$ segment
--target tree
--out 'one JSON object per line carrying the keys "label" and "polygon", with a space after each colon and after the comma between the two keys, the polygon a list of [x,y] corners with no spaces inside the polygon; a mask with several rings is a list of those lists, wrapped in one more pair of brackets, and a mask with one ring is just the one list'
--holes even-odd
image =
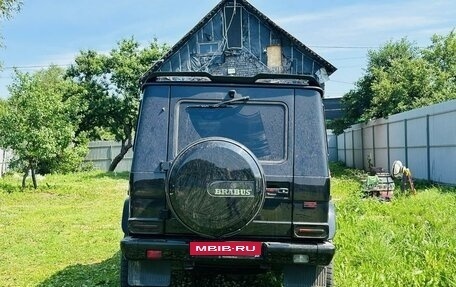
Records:
{"label": "tree", "polygon": [[[0,0],[0,20],[5,19],[10,19],[14,13],[19,11],[22,5],[22,0]],[[0,34],[0,46],[2,46],[2,41],[3,39]]]}
{"label": "tree", "polygon": [[[341,103],[344,113],[344,118],[335,121],[331,126],[336,134],[343,132],[343,130],[353,124],[367,121],[372,118],[382,117],[389,112],[383,109],[384,107],[380,108],[385,100],[376,99],[376,92],[380,90],[381,77],[387,75],[395,68],[397,62],[411,60],[417,58],[417,52],[412,43],[405,39],[395,42],[388,42],[378,50],[372,50],[368,52],[368,63],[365,71],[365,75],[356,82],[355,88],[350,91],[342,98]],[[378,102],[375,106],[376,100]]]}
{"label": "tree", "polygon": [[12,15],[15,12],[19,11],[22,4],[22,1],[20,0],[0,0],[0,18],[4,18],[9,19]]}
{"label": "tree", "polygon": [[121,142],[121,152],[113,159],[108,171],[114,171],[117,165],[132,146],[136,124],[137,112],[140,98],[139,79],[155,61],[159,60],[169,48],[165,45],[161,45],[155,40],[145,47],[141,47],[139,43],[132,38],[119,41],[118,46],[107,55],[101,54],[91,50],[81,52],[75,59],[75,64],[70,67],[67,74],[87,91],[86,96],[80,99],[88,108],[82,116],[82,121],[78,132],[87,132],[92,140],[102,139],[102,132],[111,134],[114,139]]}
{"label": "tree", "polygon": [[[37,184],[35,174],[40,165],[58,160],[64,157],[77,154],[82,150],[74,148],[79,139],[74,140],[77,125],[74,104],[71,100],[63,101],[64,98],[72,98],[65,95],[76,91],[72,82],[64,79],[64,70],[52,65],[49,69],[39,71],[34,74],[23,73],[16,71],[15,79],[9,89],[11,95],[3,111],[0,115],[0,146],[13,150],[16,158],[15,163],[25,172],[21,186],[25,187],[25,179],[31,170],[33,185],[37,189]],[[83,160],[82,156],[79,163]]]}
{"label": "tree", "polygon": [[0,116],[5,110],[6,112],[7,107],[7,103],[6,100],[0,98]]}
{"label": "tree", "polygon": [[432,44],[427,48],[422,51],[423,57],[431,65],[433,70],[438,72],[435,75],[435,88],[440,92],[443,99],[452,99],[456,98],[456,33],[454,29],[446,36],[434,35],[431,40]]}
{"label": "tree", "polygon": [[342,97],[342,105],[345,112],[345,117],[330,124],[336,134],[342,133],[344,128],[356,123],[365,122],[371,119],[386,117],[393,114],[451,99],[456,97],[455,83],[456,67],[456,38],[453,30],[447,37],[434,36],[432,45],[426,49],[420,49],[406,39],[395,42],[388,42],[378,50],[368,51],[368,63],[365,74],[356,84],[354,89]]}

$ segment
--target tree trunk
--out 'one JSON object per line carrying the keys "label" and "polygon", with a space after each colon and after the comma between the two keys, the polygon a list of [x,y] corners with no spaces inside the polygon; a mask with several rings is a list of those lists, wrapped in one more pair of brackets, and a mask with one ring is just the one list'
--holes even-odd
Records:
{"label": "tree trunk", "polygon": [[28,171],[27,168],[24,172],[24,174],[22,180],[22,188],[25,188],[26,186],[26,179],[28,175]]}
{"label": "tree trunk", "polygon": [[37,189],[37,183],[36,178],[35,169],[32,165],[31,169],[31,173],[33,185],[34,189]]}
{"label": "tree trunk", "polygon": [[121,146],[121,150],[119,154],[114,158],[109,167],[109,172],[113,172],[119,163],[124,157],[125,155],[129,150],[132,146],[132,138],[130,137],[126,140],[122,140]]}

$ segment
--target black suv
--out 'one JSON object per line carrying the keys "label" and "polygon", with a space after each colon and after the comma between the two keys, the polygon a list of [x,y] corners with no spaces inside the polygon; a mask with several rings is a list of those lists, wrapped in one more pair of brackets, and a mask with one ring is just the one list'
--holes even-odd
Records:
{"label": "black suv", "polygon": [[130,181],[129,197],[124,204],[122,227],[125,236],[122,240],[121,286],[168,286],[171,282],[171,270],[229,270],[229,272],[248,271],[258,272],[270,270],[283,272],[284,286],[333,286],[332,260],[336,249],[332,242],[336,229],[334,207],[330,200],[330,182],[325,125],[322,102],[323,91],[314,79],[306,76],[260,75],[252,78],[216,77],[199,73],[156,73],[148,76],[142,87],[143,94],[140,109]]}

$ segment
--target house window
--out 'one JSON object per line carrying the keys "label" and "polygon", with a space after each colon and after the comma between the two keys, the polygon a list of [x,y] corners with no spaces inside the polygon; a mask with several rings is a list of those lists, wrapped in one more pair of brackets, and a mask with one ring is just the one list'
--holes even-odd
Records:
{"label": "house window", "polygon": [[211,55],[217,53],[219,49],[218,43],[199,43],[199,50],[200,54],[207,54]]}

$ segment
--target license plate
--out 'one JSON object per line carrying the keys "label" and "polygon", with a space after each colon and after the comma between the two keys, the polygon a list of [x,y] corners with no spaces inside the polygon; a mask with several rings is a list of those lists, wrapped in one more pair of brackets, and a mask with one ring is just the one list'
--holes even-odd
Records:
{"label": "license plate", "polygon": [[190,256],[226,256],[249,257],[256,257],[261,256],[261,252],[262,242],[237,241],[235,242],[190,242]]}

